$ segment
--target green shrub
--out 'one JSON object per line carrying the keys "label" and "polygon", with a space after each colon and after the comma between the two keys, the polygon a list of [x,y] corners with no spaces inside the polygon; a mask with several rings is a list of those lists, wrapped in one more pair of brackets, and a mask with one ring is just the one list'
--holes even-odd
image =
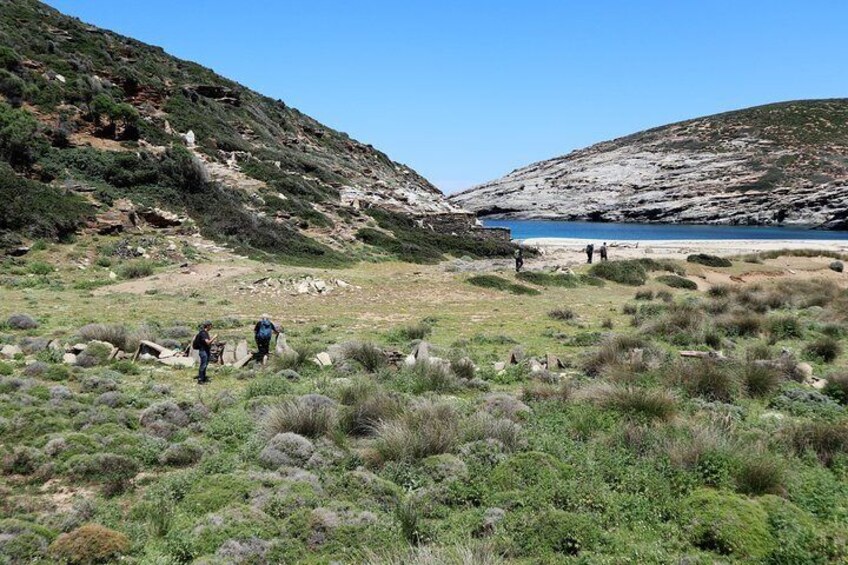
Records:
{"label": "green shrub", "polygon": [[155,272],[155,267],[153,263],[147,260],[142,259],[138,259],[125,263],[119,270],[118,275],[124,279],[135,279],[147,277],[151,275]]}
{"label": "green shrub", "polygon": [[800,320],[795,315],[779,315],[771,317],[767,320],[767,326],[770,337],[773,342],[786,339],[799,339],[803,337],[803,326]]}
{"label": "green shrub", "polygon": [[755,501],[735,495],[709,489],[701,489],[695,491],[683,501],[683,526],[692,544],[703,550],[741,560],[761,560],[773,550],[776,544],[768,525],[768,516],[763,508]]}
{"label": "green shrub", "polygon": [[582,284],[594,286],[603,286],[603,281],[595,277],[584,275],[578,275],[563,273],[552,273],[540,271],[524,271],[516,274],[516,278],[522,281],[539,286],[550,287],[575,288]]}
{"label": "green shrub", "polygon": [[675,275],[663,275],[655,278],[656,281],[664,284],[673,288],[676,288],[690,290],[697,290],[698,288],[697,283],[686,278]]}
{"label": "green shrub", "polygon": [[54,539],[55,535],[50,529],[27,521],[15,519],[0,519],[0,552],[5,562],[12,564],[37,563],[42,561],[46,556],[48,545]]}
{"label": "green shrub", "polygon": [[602,540],[602,531],[593,516],[550,509],[535,515],[521,515],[516,527],[515,540],[523,556],[552,555],[575,556],[589,554]]}
{"label": "green shrub", "polygon": [[644,300],[649,301],[654,299],[654,291],[650,289],[646,289],[644,290],[640,290],[635,293],[634,298],[636,300]]}
{"label": "green shrub", "polygon": [[728,267],[732,266],[732,262],[727,259],[713,255],[700,253],[687,256],[687,262],[699,264],[711,267]]}
{"label": "green shrub", "polygon": [[75,564],[84,564],[110,562],[130,550],[130,540],[126,535],[97,524],[87,524],[70,532],[60,535],[50,546],[49,550],[52,555],[63,562]]}
{"label": "green shrub", "polygon": [[23,234],[28,237],[36,237],[50,239],[58,239],[65,238],[74,233],[92,214],[92,207],[77,195],[64,193],[57,188],[17,177],[8,167],[0,165],[0,193],[3,197],[0,201],[0,232],[6,231]]}
{"label": "green shrub", "polygon": [[836,401],[843,405],[848,405],[848,372],[841,372],[837,373],[834,373],[827,376],[827,383],[822,391],[822,392]]}
{"label": "green shrub", "polygon": [[447,365],[443,363],[435,363],[428,360],[419,360],[412,366],[404,370],[404,373],[411,389],[416,394],[421,394],[425,392],[432,392],[447,393],[455,391],[463,387]]}
{"label": "green shrub", "polygon": [[819,534],[820,527],[809,513],[783,498],[772,495],[766,495],[757,499],[768,515],[768,523],[773,536],[779,542],[767,559],[767,563],[780,564],[800,563],[819,564],[823,565],[833,561],[833,555],[825,548],[824,536]]}
{"label": "green shrub", "polygon": [[804,353],[807,358],[827,363],[831,363],[841,354],[843,349],[841,344],[838,339],[827,336],[822,336],[807,344],[804,349]]}
{"label": "green shrub", "polygon": [[534,489],[545,490],[552,490],[554,485],[561,481],[565,476],[565,471],[562,465],[553,457],[546,453],[532,451],[516,454],[498,465],[492,472],[489,478],[490,485],[496,491],[530,490]]}
{"label": "green shrub", "polygon": [[417,340],[422,340],[428,337],[432,332],[432,326],[426,322],[423,321],[406,325],[393,329],[389,334],[390,339],[395,342],[407,342]]}
{"label": "green shrub", "polygon": [[642,286],[647,280],[647,270],[641,263],[635,260],[628,260],[624,261],[611,261],[594,264],[590,269],[590,274],[599,278],[612,281],[621,284],[633,286]]}
{"label": "green shrub", "polygon": [[467,279],[466,282],[475,286],[508,292],[519,295],[538,295],[541,293],[538,290],[522,285],[509,282],[507,279],[494,275],[476,275]]}
{"label": "green shrub", "polygon": [[263,396],[279,396],[286,394],[290,391],[290,385],[286,379],[278,375],[259,376],[250,381],[245,389],[244,396],[248,399]]}
{"label": "green shrub", "polygon": [[68,460],[65,466],[68,475],[78,481],[87,482],[91,481],[104,483],[108,495],[123,491],[131,479],[139,473],[139,465],[135,460],[128,457],[111,453],[96,453],[91,455],[85,454],[77,455]]}

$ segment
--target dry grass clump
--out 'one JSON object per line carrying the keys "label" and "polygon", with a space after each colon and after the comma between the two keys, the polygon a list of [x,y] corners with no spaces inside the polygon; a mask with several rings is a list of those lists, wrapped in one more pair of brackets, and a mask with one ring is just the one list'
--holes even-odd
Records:
{"label": "dry grass clump", "polygon": [[764,323],[764,317],[757,312],[742,308],[738,308],[726,314],[719,316],[716,320],[716,326],[729,335],[741,337],[751,337],[759,335],[762,331]]}
{"label": "dry grass clump", "polygon": [[[734,447],[734,443],[726,430],[718,426],[700,423],[696,423],[688,426],[677,434],[667,438],[659,444],[661,449],[667,456],[672,466],[690,471],[711,472],[711,461],[720,461],[728,458]],[[719,477],[706,477],[708,482]]]}
{"label": "dry grass clump", "polygon": [[788,437],[789,443],[796,453],[801,454],[812,451],[823,465],[830,466],[838,455],[844,455],[848,450],[848,420],[837,422],[831,422],[819,420],[800,422],[788,431]]}
{"label": "dry grass clump", "polygon": [[516,451],[526,446],[521,426],[510,419],[496,416],[485,412],[477,412],[465,420],[462,424],[463,440],[468,441],[473,441],[493,439],[501,443],[507,451]]}
{"label": "dry grass clump", "polygon": [[556,308],[548,312],[548,317],[554,320],[563,321],[570,321],[575,319],[576,315],[574,311],[568,308]]}
{"label": "dry grass clump", "polygon": [[373,373],[386,365],[386,357],[383,351],[373,343],[367,342],[348,342],[342,348],[342,354],[345,359],[356,361],[368,372]]}
{"label": "dry grass clump", "polygon": [[[262,424],[265,436],[270,438],[282,433],[291,432],[300,435],[314,438],[328,434],[336,427],[338,419],[338,412],[335,404],[327,398],[327,402],[318,402],[308,401],[305,396],[295,400],[290,400],[269,408],[264,417]],[[320,395],[311,395],[317,397]]]}
{"label": "dry grass clump", "polygon": [[364,565],[500,565],[506,562],[492,544],[473,544],[465,543],[454,546],[437,546],[433,545],[419,546],[414,546],[400,553],[394,554],[380,554],[368,553]]}
{"label": "dry grass clump", "polygon": [[393,419],[380,422],[376,428],[376,437],[373,448],[383,461],[411,461],[451,451],[456,445],[461,435],[461,416],[453,404],[425,400]]}
{"label": "dry grass clump", "polygon": [[613,386],[606,388],[602,391],[598,400],[602,406],[616,410],[634,418],[650,421],[657,420],[667,422],[674,418],[678,410],[678,401],[676,395],[672,392],[662,388],[649,388],[629,386]]}
{"label": "dry grass clump", "polygon": [[573,389],[573,385],[568,381],[564,381],[558,384],[546,383],[536,381],[532,381],[522,386],[522,398],[527,401],[553,401],[566,402],[572,397]]}
{"label": "dry grass clump", "polygon": [[[634,370],[642,370],[644,361],[644,351],[650,344],[641,337],[622,334],[612,336],[604,340],[597,350],[584,361],[583,368],[589,376],[597,376],[605,367],[615,364],[631,364]],[[644,350],[642,355],[631,353],[637,349]]]}
{"label": "dry grass clump", "polygon": [[670,384],[683,388],[690,396],[702,398],[709,401],[731,402],[739,395],[741,388],[737,372],[730,363],[707,359],[697,359],[693,360],[681,360],[665,367],[666,379]]}
{"label": "dry grass clump", "polygon": [[372,435],[375,431],[380,422],[395,418],[403,411],[405,404],[403,397],[398,394],[386,391],[377,385],[366,380],[361,379],[342,391],[341,401],[344,405],[340,410],[339,423],[342,430],[351,435],[362,436]]}
{"label": "dry grass clump", "polygon": [[423,360],[417,360],[415,364],[407,369],[406,373],[411,382],[412,391],[417,394],[428,392],[433,392],[444,393],[456,391],[462,388],[462,384],[453,373],[447,363],[421,359]]}
{"label": "dry grass clump", "polygon": [[290,351],[281,355],[275,355],[270,357],[272,366],[274,372],[289,370],[298,372],[315,357],[316,350],[314,346],[306,344],[297,344],[292,346]]}
{"label": "dry grass clump", "polygon": [[827,376],[827,384],[824,389],[823,392],[841,404],[845,405],[848,404],[848,372],[844,372],[833,373]]}
{"label": "dry grass clump", "polygon": [[781,495],[785,493],[786,473],[786,467],[782,460],[775,456],[763,451],[742,456],[735,474],[736,487],[738,491],[751,495],[761,495],[768,494]]}
{"label": "dry grass clump", "polygon": [[780,368],[772,364],[759,362],[751,360],[741,364],[738,368],[739,375],[742,386],[747,395],[754,398],[763,398],[772,395],[780,386],[785,377]]}
{"label": "dry grass clump", "polygon": [[462,380],[472,380],[476,375],[477,367],[471,359],[467,357],[460,357],[462,358],[452,360],[450,363],[450,369],[456,377]]}
{"label": "dry grass clump", "polygon": [[680,303],[670,304],[659,318],[647,322],[642,325],[642,331],[648,334],[669,337],[683,334],[693,336],[703,333],[703,328],[706,317],[702,309],[692,303],[684,302]]}
{"label": "dry grass clump", "polygon": [[825,363],[831,363],[842,353],[843,349],[839,340],[829,336],[822,336],[806,344],[804,351],[805,356],[812,359],[821,361]]}
{"label": "dry grass clump", "polygon": [[394,329],[389,334],[390,338],[396,341],[406,341],[406,342],[426,339],[432,332],[432,325],[425,321],[414,322]]}

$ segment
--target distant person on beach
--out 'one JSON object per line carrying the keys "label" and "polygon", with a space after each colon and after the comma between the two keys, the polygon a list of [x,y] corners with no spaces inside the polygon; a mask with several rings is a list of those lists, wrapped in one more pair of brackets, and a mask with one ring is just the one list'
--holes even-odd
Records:
{"label": "distant person on beach", "polygon": [[279,331],[275,325],[270,319],[269,314],[262,314],[260,319],[257,323],[254,328],[255,339],[258,350],[256,360],[264,365],[269,354],[271,338],[276,334],[279,335]]}
{"label": "distant person on beach", "polygon": [[209,331],[213,324],[209,321],[204,321],[201,325],[200,330],[193,340],[192,347],[198,351],[200,361],[197,379],[198,384],[207,384],[209,380],[206,374],[211,350],[211,345],[217,340],[217,336],[210,336]]}
{"label": "distant person on beach", "polygon": [[587,264],[591,264],[593,260],[594,246],[591,242],[586,246],[585,251],[587,255]]}
{"label": "distant person on beach", "polygon": [[599,250],[601,261],[604,262],[608,260],[607,244],[605,241]]}
{"label": "distant person on beach", "polygon": [[523,253],[523,249],[519,246],[514,253],[515,263],[515,269],[516,273],[520,272],[520,271],[523,266],[524,262]]}

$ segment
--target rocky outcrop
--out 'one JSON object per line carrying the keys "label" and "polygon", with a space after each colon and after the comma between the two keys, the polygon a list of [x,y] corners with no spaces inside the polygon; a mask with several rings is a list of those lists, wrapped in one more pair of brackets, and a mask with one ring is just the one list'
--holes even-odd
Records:
{"label": "rocky outcrop", "polygon": [[827,229],[848,229],[848,100],[823,100],[775,104],[692,120],[638,133],[515,170],[504,177],[452,196],[451,201],[483,216],[496,217],[602,221],[763,225],[778,224],[810,225]]}

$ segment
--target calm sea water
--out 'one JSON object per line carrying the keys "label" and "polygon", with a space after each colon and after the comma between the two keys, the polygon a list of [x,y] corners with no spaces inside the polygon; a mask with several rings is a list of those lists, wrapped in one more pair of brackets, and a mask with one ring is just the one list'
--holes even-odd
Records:
{"label": "calm sea water", "polygon": [[547,238],[573,238],[614,241],[629,240],[708,240],[712,239],[725,240],[747,239],[754,240],[848,240],[848,231],[827,231],[790,227],[726,226],[679,224],[649,224],[582,222],[539,220],[483,220],[485,227],[505,227],[511,229],[512,239]]}

